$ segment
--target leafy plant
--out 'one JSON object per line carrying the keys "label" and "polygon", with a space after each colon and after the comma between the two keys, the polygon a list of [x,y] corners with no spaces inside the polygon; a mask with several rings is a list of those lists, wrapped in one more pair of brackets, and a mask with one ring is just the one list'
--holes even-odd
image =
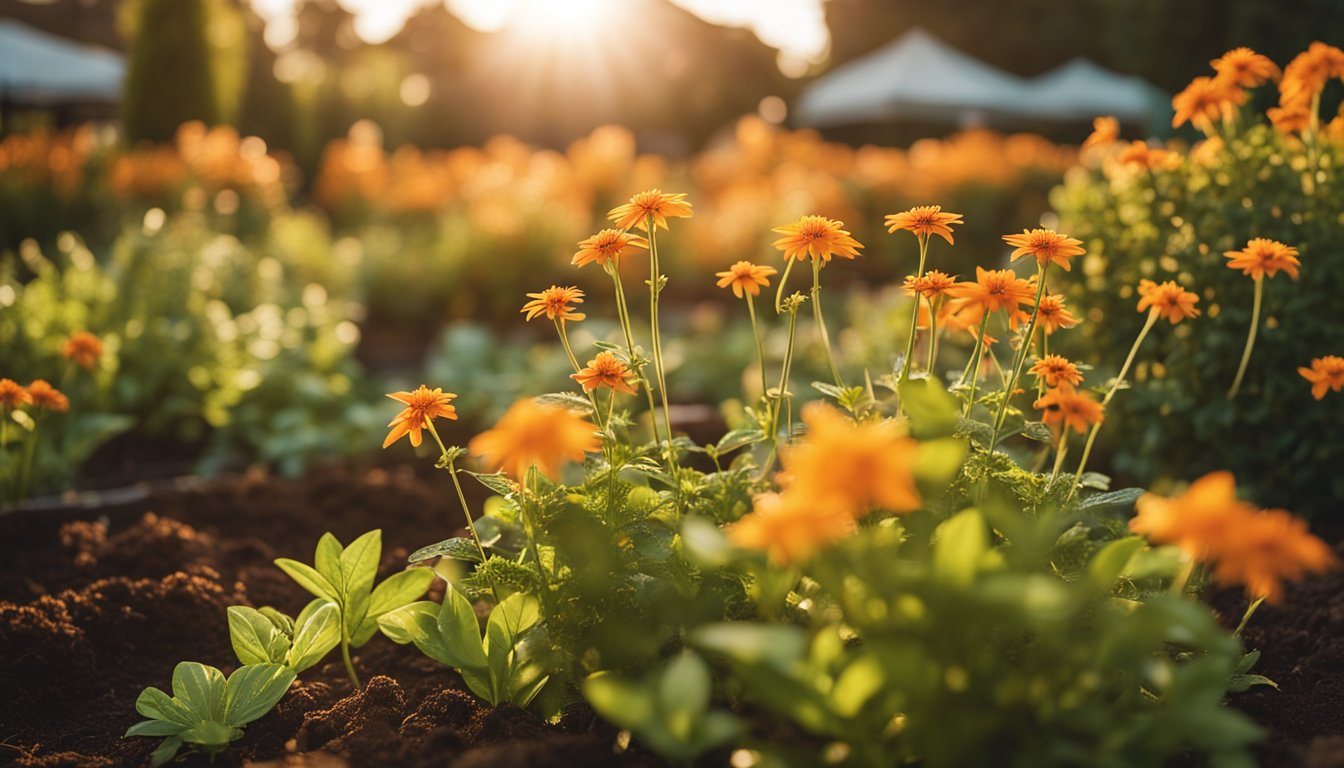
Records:
{"label": "leafy plant", "polygon": [[379,617],[405,605],[425,593],[433,579],[432,571],[421,568],[414,568],[397,573],[374,586],[381,554],[381,530],[374,530],[360,536],[345,547],[329,531],[321,537],[316,548],[313,567],[285,557],[274,562],[302,587],[319,598],[334,604],[338,612],[337,623],[343,662],[353,685],[358,688],[360,683],[350,656],[350,648],[362,647],[379,629]]}
{"label": "leafy plant", "polygon": [[146,688],[136,700],[136,711],[148,719],[134,725],[126,732],[125,737],[140,736],[166,737],[151,757],[152,765],[158,766],[170,761],[184,744],[196,746],[212,758],[243,735],[243,727],[266,714],[285,694],[295,679],[295,670],[279,664],[251,664],[240,667],[227,678],[216,668],[195,662],[181,662],[175,668],[172,679],[172,696],[155,687]]}
{"label": "leafy plant", "polygon": [[492,705],[509,702],[525,707],[546,684],[548,678],[530,658],[524,641],[540,619],[539,604],[535,597],[517,592],[499,602],[491,611],[483,637],[473,607],[463,594],[449,584],[442,605],[422,601],[410,604],[380,616],[379,624],[384,634],[400,644],[412,643],[426,655],[457,670],[471,691]]}
{"label": "leafy plant", "polygon": [[341,614],[339,606],[330,600],[320,598],[311,601],[295,620],[271,607],[256,609],[245,606],[230,606],[227,611],[232,647],[242,664],[281,664],[299,673],[315,664],[341,642]]}

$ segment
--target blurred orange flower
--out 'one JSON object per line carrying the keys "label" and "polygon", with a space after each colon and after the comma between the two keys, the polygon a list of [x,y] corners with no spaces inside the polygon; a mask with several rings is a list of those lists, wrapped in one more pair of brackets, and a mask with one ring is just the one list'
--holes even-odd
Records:
{"label": "blurred orange flower", "polygon": [[603,386],[633,395],[638,391],[629,380],[632,375],[628,365],[609,351],[599,352],[596,357],[588,362],[587,366],[569,377],[580,384],[586,393]]}
{"label": "blurred orange flower", "polygon": [[668,230],[667,217],[688,218],[692,216],[692,207],[685,199],[686,193],[666,194],[657,189],[652,189],[632,195],[629,202],[612,209],[608,215],[618,228],[625,230],[635,227],[647,231],[650,216],[655,228],[660,227]]}
{"label": "blurred orange flower", "polygon": [[449,403],[457,396],[452,393],[445,393],[440,387],[430,390],[423,384],[414,391],[388,393],[386,396],[407,406],[387,425],[392,428],[382,445],[385,449],[407,434],[413,446],[419,447],[423,440],[422,431],[433,418],[441,417],[453,420],[457,419],[455,406]]}
{"label": "blurred orange flower", "polygon": [[[976,267],[976,281],[966,281],[958,282],[948,290],[948,295],[958,299],[961,306],[976,306],[983,312],[991,312],[1001,309],[1016,310],[1019,305],[1030,303],[1034,300],[1034,288],[1032,282],[1019,278],[1011,269],[997,270],[988,270]],[[981,317],[977,313],[976,320]]]}
{"label": "blurred orange flower", "polygon": [[526,314],[526,320],[531,320],[544,313],[548,319],[564,321],[581,321],[587,316],[582,313],[574,312],[571,304],[582,304],[584,292],[575,287],[553,286],[539,293],[528,293],[526,296],[534,300],[525,304],[520,311]]}
{"label": "blurred orange flower", "polygon": [[594,262],[603,267],[610,261],[630,254],[641,248],[647,249],[649,245],[646,239],[618,229],[604,229],[596,234],[578,243],[579,250],[572,258],[572,265],[581,267]]}
{"label": "blurred orange flower", "polygon": [[815,500],[787,492],[783,494],[771,493],[758,494],[753,501],[753,511],[727,527],[727,534],[731,542],[738,546],[766,551],[772,562],[785,567],[808,559],[821,547],[852,534],[856,527],[853,516],[824,500]]}
{"label": "blurred orange flower", "polygon": [[1084,142],[1082,146],[1083,150],[1109,145],[1117,141],[1120,133],[1120,126],[1117,118],[1113,116],[1097,116],[1093,122],[1093,131]]}
{"label": "blurred orange flower", "polygon": [[29,384],[26,390],[33,406],[39,410],[49,410],[59,412],[69,411],[69,402],[67,397],[45,380],[39,379]]}
{"label": "blurred orange flower", "polygon": [[1104,408],[1089,393],[1077,391],[1071,384],[1061,382],[1059,386],[1047,391],[1045,395],[1035,401],[1033,407],[1043,411],[1042,420],[1055,429],[1071,428],[1079,434],[1085,434],[1090,426],[1104,421]]}
{"label": "blurred orange flower", "polygon": [[84,331],[80,331],[71,335],[62,348],[62,354],[66,359],[87,370],[92,370],[103,354],[103,346],[100,340],[92,334]]}
{"label": "blurred orange flower", "polygon": [[[1313,358],[1310,367],[1299,367],[1298,371],[1300,375],[1312,384],[1312,395],[1317,400],[1323,399],[1327,391],[1339,392],[1344,386],[1344,358],[1332,355],[1328,355],[1320,358]],[[0,380],[0,388],[4,382]]]}
{"label": "blurred orange flower", "polygon": [[1211,67],[1217,71],[1219,77],[1225,78],[1243,88],[1257,87],[1272,79],[1277,80],[1281,74],[1279,67],[1271,60],[1247,47],[1238,47],[1229,51],[1222,56],[1210,62]]}
{"label": "blurred orange flower", "polygon": [[533,465],[545,476],[555,480],[564,461],[583,462],[585,452],[600,450],[600,443],[593,424],[564,408],[540,404],[527,398],[516,401],[501,418],[494,428],[478,435],[469,442],[469,450],[488,466],[502,469],[521,483]]}
{"label": "blurred orange flower", "polygon": [[1279,84],[1281,107],[1308,109],[1315,95],[1319,93],[1330,78],[1344,77],[1344,51],[1316,40],[1306,50],[1295,57],[1285,68]]}
{"label": "blurred orange flower", "polygon": [[1263,238],[1253,238],[1242,251],[1226,251],[1223,256],[1231,260],[1226,264],[1229,268],[1242,270],[1244,274],[1258,280],[1266,276],[1273,278],[1281,269],[1294,279],[1298,279],[1298,269],[1300,262],[1297,249],[1274,240]]}
{"label": "blurred orange flower", "polygon": [[1234,82],[1222,78],[1196,77],[1185,89],[1172,98],[1172,106],[1175,111],[1172,123],[1173,129],[1189,122],[1206,133],[1213,131],[1211,123],[1247,101],[1247,94]]}
{"label": "blurred orange flower", "polygon": [[918,448],[917,442],[904,436],[893,421],[858,424],[832,407],[819,403],[811,403],[802,410],[802,418],[807,426],[807,434],[797,443],[780,449],[780,484],[789,493],[796,493],[808,501],[848,511],[853,518],[863,517],[874,506],[896,513],[915,511],[923,505],[915,484],[913,468]]}
{"label": "blurred orange flower", "polygon": [[940,205],[918,206],[904,212],[887,215],[884,220],[890,234],[900,230],[910,231],[921,239],[926,239],[933,235],[938,235],[947,241],[949,245],[953,244],[953,236],[951,226],[963,224],[962,214],[943,212]]}
{"label": "blurred orange flower", "polygon": [[0,406],[7,408],[13,408],[23,405],[31,405],[33,401],[31,396],[26,389],[13,380],[6,378],[0,378]]}
{"label": "blurred orange flower", "polygon": [[1030,373],[1043,380],[1047,387],[1055,387],[1065,384],[1075,387],[1083,382],[1083,376],[1074,363],[1059,355],[1051,354],[1039,359],[1029,370]]}
{"label": "blurred orange flower", "polygon": [[1071,268],[1069,259],[1085,253],[1080,240],[1063,235],[1050,229],[1039,229],[1025,230],[1020,234],[1005,235],[1001,238],[1015,249],[1010,256],[1013,261],[1025,255],[1034,256],[1039,264],[1055,263],[1068,272]]}
{"label": "blurred orange flower", "polygon": [[1080,320],[1067,309],[1062,294],[1046,294],[1039,303],[1037,321],[1039,326],[1044,329],[1045,335],[1052,335],[1058,330],[1071,328],[1079,324]]}
{"label": "blurred orange flower", "polygon": [[849,232],[843,229],[844,223],[818,215],[808,215],[791,224],[771,229],[784,236],[774,241],[773,246],[783,252],[786,260],[792,258],[801,261],[808,258],[828,263],[834,255],[853,259],[863,246],[851,237]]}
{"label": "blurred orange flower", "polygon": [[922,277],[906,276],[904,286],[907,293],[911,295],[918,293],[931,302],[945,295],[956,283],[955,278],[939,270],[928,270]]}
{"label": "blurred orange flower", "polygon": [[1160,316],[1175,324],[1185,319],[1198,316],[1201,312],[1193,306],[1199,301],[1199,297],[1194,293],[1186,290],[1174,281],[1168,281],[1158,284],[1150,280],[1142,279],[1138,287],[1138,291],[1141,297],[1136,309],[1141,313],[1156,307]]}
{"label": "blurred orange flower", "polygon": [[1170,168],[1179,163],[1180,156],[1175,153],[1165,149],[1152,147],[1144,141],[1134,141],[1125,147],[1116,158],[1122,164],[1141,167],[1149,170]]}
{"label": "blurred orange flower", "polygon": [[742,260],[734,263],[727,271],[717,272],[716,277],[720,278],[716,283],[719,288],[731,288],[736,297],[743,298],[744,294],[752,296],[758,296],[762,287],[769,287],[769,277],[777,274],[777,270],[769,266],[758,266],[749,261]]}

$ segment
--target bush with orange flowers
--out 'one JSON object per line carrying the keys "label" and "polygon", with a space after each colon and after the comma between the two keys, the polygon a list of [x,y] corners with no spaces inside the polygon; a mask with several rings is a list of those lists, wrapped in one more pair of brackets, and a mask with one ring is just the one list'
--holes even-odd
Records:
{"label": "bush with orange flowers", "polygon": [[[1078,344],[1060,349],[1069,355],[1097,356],[1113,371],[1146,318],[1131,308],[1139,281],[1175,281],[1192,289],[1202,315],[1158,336],[1133,369],[1134,390],[1114,400],[1101,444],[1115,472],[1149,485],[1225,469],[1235,472],[1246,494],[1265,506],[1290,498],[1295,512],[1309,516],[1338,516],[1344,476],[1333,468],[1344,462],[1344,434],[1321,426],[1344,421],[1344,398],[1313,399],[1321,390],[1297,371],[1344,349],[1344,326],[1335,320],[1344,288],[1344,233],[1337,214],[1344,208],[1344,117],[1321,109],[1322,88],[1344,76],[1344,51],[1317,42],[1290,62],[1275,62],[1244,48],[1213,61],[1212,79],[1200,78],[1177,102],[1178,118],[1188,113],[1198,141],[1190,149],[1173,142],[1168,163],[1144,166],[1124,162],[1124,146],[1113,142],[1092,147],[1053,198],[1063,226],[1083,241],[1089,252],[1070,276],[1067,296],[1086,311]],[[1255,109],[1246,92],[1279,100],[1266,116]]]}

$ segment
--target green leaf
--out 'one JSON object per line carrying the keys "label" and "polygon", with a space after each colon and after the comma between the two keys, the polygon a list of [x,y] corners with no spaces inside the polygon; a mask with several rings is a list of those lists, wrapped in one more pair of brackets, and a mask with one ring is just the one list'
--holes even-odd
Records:
{"label": "green leaf", "polygon": [[950,482],[960,469],[967,453],[967,441],[962,438],[951,437],[929,440],[919,443],[914,462],[914,474],[927,485],[942,486]]}
{"label": "green leaf", "polygon": [[689,741],[699,719],[708,708],[712,685],[711,674],[708,665],[695,653],[686,651],[674,658],[658,676],[656,699],[656,708],[663,725],[681,741]]}
{"label": "green leaf", "polygon": [[807,649],[808,639],[803,629],[790,626],[742,622],[724,622],[700,627],[691,633],[690,638],[693,645],[705,651],[722,655],[741,662],[766,664],[781,669],[788,669],[801,660]]}
{"label": "green leaf", "polygon": [[294,632],[294,627],[295,621],[283,613],[269,606],[264,606],[257,611],[273,623],[273,625],[287,637],[292,637]]}
{"label": "green leaf", "polygon": [[241,667],[229,677],[226,686],[226,713],[223,721],[230,726],[239,727],[255,720],[267,713],[286,693],[296,677],[295,670],[280,664],[260,664]]}
{"label": "green leaf", "polygon": [[176,755],[184,741],[179,736],[173,736],[164,740],[151,754],[151,765],[157,768],[172,760]]}
{"label": "green leaf", "polygon": [[[341,635],[340,612],[337,605],[329,601],[321,601],[318,608],[310,612],[307,607],[298,621],[292,643],[285,660],[286,665],[297,673],[311,667],[339,644]],[[319,601],[308,604],[310,608]]]}
{"label": "green leaf", "polygon": [[242,735],[242,730],[224,723],[213,720],[204,720],[197,723],[182,733],[181,737],[184,742],[203,746],[206,752],[213,754],[218,752]]}
{"label": "green leaf", "polygon": [[226,610],[232,647],[240,662],[245,665],[250,664],[282,663],[289,650],[290,641],[272,621],[259,611],[245,606],[231,606]]}
{"label": "green leaf", "polygon": [[414,552],[409,556],[408,561],[413,564],[441,556],[469,562],[482,562],[480,551],[473,539],[461,537],[454,537],[422,548]]}
{"label": "green leaf", "polygon": [[411,602],[422,596],[427,591],[434,579],[434,572],[427,568],[413,568],[395,574],[387,578],[374,589],[370,598],[367,615],[374,619],[389,611]]}
{"label": "green leaf", "polygon": [[218,669],[195,662],[181,662],[175,667],[172,678],[173,696],[198,719],[222,721],[226,710],[226,693],[224,676]]}
{"label": "green leaf", "polygon": [[316,547],[314,562],[315,569],[334,587],[340,592],[344,592],[345,581],[340,566],[340,559],[344,551],[343,547],[332,533],[327,532],[322,535]]}
{"label": "green leaf", "polygon": [[591,402],[587,399],[571,392],[558,392],[545,394],[534,397],[533,401],[539,404],[582,411],[590,414],[593,410]]}
{"label": "green leaf", "polygon": [[514,664],[513,652],[520,636],[540,619],[539,602],[531,596],[523,593],[514,593],[494,607],[487,622],[484,646],[486,661],[497,703],[506,697],[507,684],[512,676]]}
{"label": "green leaf", "polygon": [[1278,691],[1279,687],[1276,682],[1269,678],[1258,674],[1234,674],[1229,680],[1227,691],[1235,693],[1243,692],[1255,686],[1266,686],[1273,687]]}
{"label": "green leaf", "polygon": [[746,446],[764,441],[767,435],[761,430],[756,428],[740,428],[731,431],[724,435],[714,446],[715,455],[721,455]]}
{"label": "green leaf", "polygon": [[937,382],[930,379],[912,379],[899,384],[902,409],[910,419],[912,435],[922,440],[951,436],[957,428],[960,412],[956,399]]}
{"label": "green leaf", "polygon": [[475,479],[488,489],[502,496],[509,496],[514,492],[517,486],[506,473],[500,472],[486,474],[473,472],[466,470],[460,470]]}
{"label": "green leaf", "polygon": [[446,646],[451,649],[456,660],[445,662],[460,669],[469,668],[484,670],[487,664],[479,622],[471,602],[450,583],[445,590],[444,601],[436,619],[436,627]]}
{"label": "green leaf", "polygon": [[654,698],[650,688],[608,672],[598,672],[583,680],[580,687],[585,698],[597,713],[618,726],[631,730],[642,730],[654,717]]}
{"label": "green leaf", "polygon": [[158,688],[152,687],[146,687],[138,697],[135,706],[138,713],[148,718],[176,723],[186,727],[196,720],[194,714],[180,703]]}
{"label": "green leaf", "polygon": [[838,716],[849,718],[857,716],[872,697],[883,688],[885,681],[885,670],[877,657],[871,654],[862,654],[846,666],[837,679],[830,693],[830,704]]}
{"label": "green leaf", "polygon": [[[378,618],[378,624],[383,634],[398,644],[414,644],[419,647],[437,633],[436,623],[440,605],[427,601],[421,601],[406,605],[384,614]],[[444,663],[437,655],[425,653]]]}
{"label": "green leaf", "polygon": [[173,736],[178,735],[187,729],[188,725],[162,720],[146,720],[131,726],[122,738],[142,736],[146,737]]}
{"label": "green leaf", "polygon": [[1091,511],[1115,507],[1132,508],[1137,499],[1146,492],[1141,488],[1127,488],[1119,490],[1091,495],[1081,500],[1076,507],[1079,511]]}
{"label": "green leaf", "polygon": [[[344,580],[344,594],[347,598],[347,621],[357,624],[364,616],[353,611],[354,600],[360,596],[365,595],[371,590],[376,579],[381,552],[381,529],[375,529],[360,536],[342,551],[339,559],[340,571]],[[351,615],[357,617],[352,621]]]}
{"label": "green leaf", "polygon": [[1054,437],[1049,427],[1042,422],[1036,421],[1032,421],[1024,424],[1020,430],[1020,434],[1025,437],[1034,441],[1049,444],[1054,443]]}
{"label": "green leaf", "polygon": [[962,511],[942,523],[935,531],[933,559],[934,570],[937,575],[951,583],[960,586],[967,586],[973,582],[983,557],[989,549],[988,529],[980,512],[973,508]]}
{"label": "green leaf", "polygon": [[340,602],[342,595],[334,585],[313,568],[302,563],[288,558],[281,558],[274,561],[276,565],[306,590],[318,597]]}
{"label": "green leaf", "polygon": [[1088,579],[1096,588],[1108,591],[1114,587],[1117,580],[1125,572],[1134,556],[1146,546],[1146,541],[1140,537],[1134,536],[1110,542],[1094,555],[1088,566]]}

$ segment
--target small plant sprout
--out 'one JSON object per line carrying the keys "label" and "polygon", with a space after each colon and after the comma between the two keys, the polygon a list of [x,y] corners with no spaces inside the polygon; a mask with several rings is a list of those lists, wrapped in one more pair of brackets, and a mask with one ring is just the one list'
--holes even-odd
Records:
{"label": "small plant sprout", "polygon": [[244,664],[281,664],[299,673],[315,664],[341,642],[341,620],[339,607],[330,600],[319,598],[309,602],[296,620],[270,607],[255,609],[245,606],[230,606],[227,611],[232,646],[240,662]]}
{"label": "small plant sprout", "polygon": [[285,694],[295,679],[295,670],[280,664],[251,664],[240,667],[227,678],[217,668],[194,662],[180,662],[173,672],[171,696],[156,687],[146,688],[136,700],[136,711],[148,719],[131,727],[123,737],[143,736],[166,737],[150,756],[152,765],[159,766],[171,761],[183,744],[196,746],[213,760],[220,751],[243,736],[243,727],[266,714]]}
{"label": "small plant sprout", "polygon": [[412,568],[393,575],[374,587],[381,551],[381,530],[376,530],[363,534],[344,548],[332,533],[325,533],[317,544],[313,566],[285,558],[276,559],[275,564],[310,593],[335,605],[338,611],[339,641],[343,662],[352,684],[357,688],[361,686],[350,655],[350,647],[360,648],[377,632],[379,617],[414,600],[425,593],[433,579],[432,571],[422,568]]}

